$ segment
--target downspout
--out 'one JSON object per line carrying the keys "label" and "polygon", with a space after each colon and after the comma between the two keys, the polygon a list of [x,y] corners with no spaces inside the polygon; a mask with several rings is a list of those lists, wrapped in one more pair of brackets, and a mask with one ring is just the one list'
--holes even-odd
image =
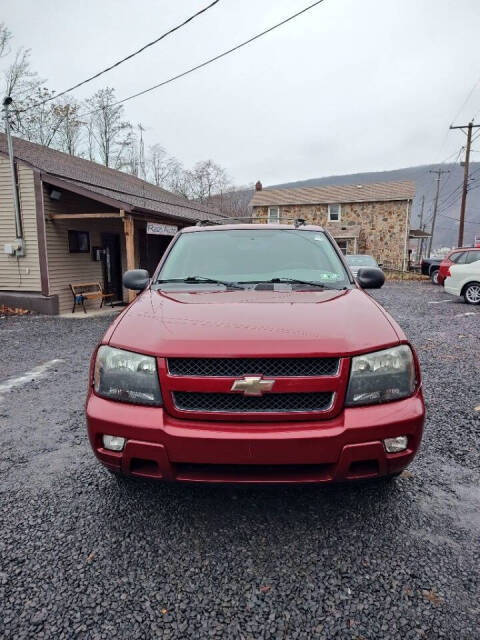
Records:
{"label": "downspout", "polygon": [[4,112],[5,128],[7,140],[13,194],[16,232],[17,246],[15,250],[15,256],[24,256],[23,232],[22,225],[17,181],[15,168],[13,147],[12,143],[8,108],[12,101],[12,97],[8,96],[3,101]]}
{"label": "downspout", "polygon": [[408,200],[407,203],[406,211],[405,228],[405,236],[403,256],[402,267],[402,271],[406,271],[406,267],[407,245],[408,240],[409,222],[410,208],[411,200]]}

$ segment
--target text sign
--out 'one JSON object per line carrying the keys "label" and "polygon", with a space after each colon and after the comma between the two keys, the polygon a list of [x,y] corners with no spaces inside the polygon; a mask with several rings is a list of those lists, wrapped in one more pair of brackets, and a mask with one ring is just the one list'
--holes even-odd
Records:
{"label": "text sign", "polygon": [[161,224],[157,223],[147,222],[147,234],[162,235],[174,235],[178,232],[178,227],[174,225]]}

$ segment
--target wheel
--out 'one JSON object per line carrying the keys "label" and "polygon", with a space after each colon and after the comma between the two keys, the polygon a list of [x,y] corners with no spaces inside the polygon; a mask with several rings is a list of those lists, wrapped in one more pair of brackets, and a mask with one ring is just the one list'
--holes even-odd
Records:
{"label": "wheel", "polygon": [[467,285],[464,290],[463,294],[466,304],[479,305],[480,303],[480,283],[474,282]]}
{"label": "wheel", "polygon": [[438,285],[438,278],[439,270],[437,269],[433,271],[432,271],[430,275],[432,283],[436,285]]}

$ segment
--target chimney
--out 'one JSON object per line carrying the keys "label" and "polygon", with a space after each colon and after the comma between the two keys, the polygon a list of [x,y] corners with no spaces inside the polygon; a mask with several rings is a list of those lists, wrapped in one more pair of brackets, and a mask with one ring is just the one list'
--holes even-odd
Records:
{"label": "chimney", "polygon": [[263,187],[262,188],[262,184],[260,180],[258,180],[255,185],[255,190],[257,191],[261,191]]}

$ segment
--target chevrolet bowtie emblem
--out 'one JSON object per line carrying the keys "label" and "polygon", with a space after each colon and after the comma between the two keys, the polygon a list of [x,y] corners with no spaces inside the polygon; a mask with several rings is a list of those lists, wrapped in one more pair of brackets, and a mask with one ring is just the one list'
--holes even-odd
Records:
{"label": "chevrolet bowtie emblem", "polygon": [[242,379],[238,380],[234,382],[231,388],[232,391],[241,391],[246,396],[262,396],[264,392],[271,391],[275,383],[275,380],[264,379],[260,376],[246,376]]}

